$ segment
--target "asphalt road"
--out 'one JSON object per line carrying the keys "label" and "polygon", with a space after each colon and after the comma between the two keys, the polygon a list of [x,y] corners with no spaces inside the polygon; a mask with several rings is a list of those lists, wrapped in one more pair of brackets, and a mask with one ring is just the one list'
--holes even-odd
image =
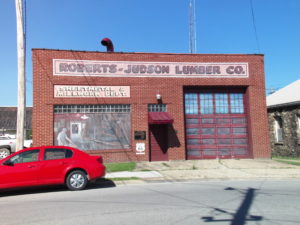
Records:
{"label": "asphalt road", "polygon": [[286,225],[293,224],[300,224],[300,180],[259,181],[206,181],[184,182],[153,183],[133,185],[122,185],[115,187],[110,183],[107,185],[97,184],[84,191],[72,192],[60,187],[29,190],[24,190],[0,192],[0,225],[98,225],[102,224],[109,225],[145,225],[157,225],[214,224],[229,224],[233,225],[254,224]]}

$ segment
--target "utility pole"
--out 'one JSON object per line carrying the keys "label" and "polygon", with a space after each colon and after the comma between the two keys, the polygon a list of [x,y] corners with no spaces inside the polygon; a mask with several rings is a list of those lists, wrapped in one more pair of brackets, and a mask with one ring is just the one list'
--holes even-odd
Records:
{"label": "utility pole", "polygon": [[195,6],[195,0],[189,0],[189,53],[196,53],[196,24],[195,17],[196,19]]}
{"label": "utility pole", "polygon": [[24,143],[24,138],[25,134],[24,130],[25,126],[25,91],[25,56],[24,39],[25,33],[24,35],[23,20],[23,11],[22,0],[15,0],[16,13],[17,31],[17,44],[18,66],[18,99],[17,122],[16,145],[16,151],[23,149]]}

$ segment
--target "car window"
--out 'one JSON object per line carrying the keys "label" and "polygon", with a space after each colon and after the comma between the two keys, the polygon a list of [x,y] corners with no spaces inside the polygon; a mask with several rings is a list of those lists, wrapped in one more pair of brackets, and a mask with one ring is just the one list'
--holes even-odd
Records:
{"label": "car window", "polygon": [[38,149],[34,150],[32,150],[26,151],[16,155],[9,159],[10,162],[14,164],[30,162],[33,162],[38,161],[38,158],[40,150]]}
{"label": "car window", "polygon": [[9,138],[5,137],[0,137],[0,140],[9,140]]}
{"label": "car window", "polygon": [[71,158],[73,154],[73,152],[71,150],[62,148],[48,148],[46,149],[45,150],[44,160],[63,159],[66,158]]}

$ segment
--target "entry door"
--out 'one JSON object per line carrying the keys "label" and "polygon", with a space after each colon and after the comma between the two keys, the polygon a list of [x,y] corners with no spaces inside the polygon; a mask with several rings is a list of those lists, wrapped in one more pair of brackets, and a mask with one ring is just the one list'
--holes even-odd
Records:
{"label": "entry door", "polygon": [[163,124],[161,125],[150,125],[150,161],[167,161],[168,159],[168,125]]}

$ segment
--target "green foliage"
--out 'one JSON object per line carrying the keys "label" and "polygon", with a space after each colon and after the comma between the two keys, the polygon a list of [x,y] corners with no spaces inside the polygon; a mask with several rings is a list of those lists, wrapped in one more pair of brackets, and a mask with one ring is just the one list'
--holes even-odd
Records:
{"label": "green foliage", "polygon": [[300,166],[300,160],[296,161],[295,159],[295,161],[285,160],[275,159],[275,161],[288,164],[293,165]]}
{"label": "green foliage", "polygon": [[273,156],[272,159],[277,160],[282,160],[280,159],[285,160],[287,160],[300,161],[300,158],[298,157],[292,157],[278,156]]}
{"label": "green foliage", "polygon": [[136,167],[136,163],[134,162],[128,162],[124,163],[109,163],[105,164],[107,172],[112,172],[129,171],[133,171]]}

